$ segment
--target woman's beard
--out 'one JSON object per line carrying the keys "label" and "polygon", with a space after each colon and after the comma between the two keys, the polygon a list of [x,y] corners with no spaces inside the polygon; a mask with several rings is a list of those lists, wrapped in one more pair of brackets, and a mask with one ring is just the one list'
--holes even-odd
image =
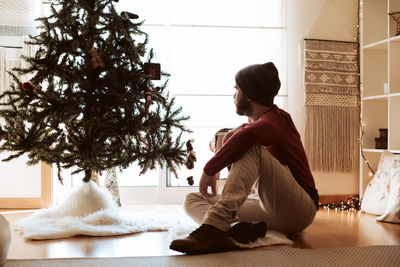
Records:
{"label": "woman's beard", "polygon": [[243,115],[248,117],[252,115],[252,108],[250,102],[247,98],[246,96],[242,96],[238,101],[236,104],[236,110],[237,114],[242,116]]}

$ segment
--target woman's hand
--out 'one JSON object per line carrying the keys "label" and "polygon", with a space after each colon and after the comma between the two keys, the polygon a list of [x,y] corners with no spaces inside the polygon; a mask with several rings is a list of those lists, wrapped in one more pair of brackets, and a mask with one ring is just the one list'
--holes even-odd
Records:
{"label": "woman's hand", "polygon": [[[214,176],[209,176],[204,172],[203,171],[199,184],[199,190],[202,196],[209,198],[216,196],[216,177]],[[208,193],[208,189],[209,185],[211,188],[211,193],[212,194]]]}

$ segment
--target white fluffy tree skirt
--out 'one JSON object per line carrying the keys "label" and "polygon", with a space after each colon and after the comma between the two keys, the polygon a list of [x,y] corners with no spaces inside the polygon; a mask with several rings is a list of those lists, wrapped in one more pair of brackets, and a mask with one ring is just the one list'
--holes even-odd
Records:
{"label": "white fluffy tree skirt", "polygon": [[[20,220],[17,225],[19,229],[23,234],[25,238],[35,240],[52,239],[72,237],[77,235],[98,236],[108,236],[128,234],[149,231],[169,231],[176,238],[184,237],[198,226],[187,217],[179,217],[159,212],[124,212],[118,208],[112,198],[111,194],[107,191],[98,187],[95,183],[90,182],[84,184],[71,193],[65,201],[60,205],[53,208],[39,210],[28,217]],[[240,245],[240,247],[255,247],[268,245],[287,244],[292,244],[293,242],[281,233],[273,231],[268,231],[266,237],[260,238],[254,243],[246,245]]]}

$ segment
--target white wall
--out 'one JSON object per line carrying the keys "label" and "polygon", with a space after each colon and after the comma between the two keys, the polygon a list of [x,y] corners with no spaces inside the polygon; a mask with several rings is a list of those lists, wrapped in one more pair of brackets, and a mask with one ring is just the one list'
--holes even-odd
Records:
{"label": "white wall", "polygon": [[[303,65],[299,64],[299,59],[302,55],[300,48],[304,38],[349,41],[356,41],[358,17],[357,0],[287,0],[287,36],[288,58],[288,109],[304,141],[305,116],[304,101],[303,70]],[[358,164],[354,169],[354,173],[329,173],[313,172],[317,188],[321,195],[358,194]]]}

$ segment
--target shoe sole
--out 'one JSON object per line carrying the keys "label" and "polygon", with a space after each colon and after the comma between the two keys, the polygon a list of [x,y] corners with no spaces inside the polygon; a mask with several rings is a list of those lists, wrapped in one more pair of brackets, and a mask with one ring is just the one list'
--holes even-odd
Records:
{"label": "shoe sole", "polygon": [[247,222],[240,222],[234,225],[229,229],[228,234],[231,238],[240,243],[244,244],[248,244],[255,241],[259,238],[261,237],[265,237],[267,229],[266,223],[262,221],[258,221],[260,222],[251,223]]}
{"label": "shoe sole", "polygon": [[188,254],[189,255],[195,255],[211,253],[217,253],[230,251],[235,249],[235,246],[232,244],[220,247],[210,248],[201,248],[199,249],[189,248],[186,246],[180,246],[176,244],[172,243],[171,243],[169,247],[171,249],[179,252]]}

